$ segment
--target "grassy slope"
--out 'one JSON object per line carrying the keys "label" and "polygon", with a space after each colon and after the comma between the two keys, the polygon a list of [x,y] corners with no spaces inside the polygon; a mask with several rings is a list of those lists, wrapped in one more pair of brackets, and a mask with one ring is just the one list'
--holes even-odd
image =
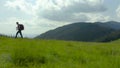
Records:
{"label": "grassy slope", "polygon": [[119,43],[120,45],[120,40],[109,43],[101,43],[77,42],[56,41],[54,40],[42,40],[20,39],[16,39],[4,38],[0,38],[0,68],[119,68],[120,66],[120,48]]}

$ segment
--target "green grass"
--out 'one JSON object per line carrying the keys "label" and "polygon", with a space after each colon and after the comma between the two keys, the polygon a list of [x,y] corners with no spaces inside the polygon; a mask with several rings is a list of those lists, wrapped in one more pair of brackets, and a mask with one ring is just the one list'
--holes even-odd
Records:
{"label": "green grass", "polygon": [[10,38],[0,37],[0,68],[120,68],[120,40],[114,41],[115,42],[106,43],[88,42],[83,42],[63,41],[51,40],[47,40],[29,39],[14,39]]}

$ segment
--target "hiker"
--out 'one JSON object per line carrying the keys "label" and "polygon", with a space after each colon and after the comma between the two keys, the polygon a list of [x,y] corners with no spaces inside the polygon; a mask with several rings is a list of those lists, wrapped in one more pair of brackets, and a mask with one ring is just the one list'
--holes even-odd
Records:
{"label": "hiker", "polygon": [[16,29],[18,30],[16,34],[15,38],[17,38],[18,32],[21,36],[21,38],[23,38],[22,31],[23,29],[24,31],[24,27],[21,23],[20,25],[19,22],[16,22],[17,26]]}

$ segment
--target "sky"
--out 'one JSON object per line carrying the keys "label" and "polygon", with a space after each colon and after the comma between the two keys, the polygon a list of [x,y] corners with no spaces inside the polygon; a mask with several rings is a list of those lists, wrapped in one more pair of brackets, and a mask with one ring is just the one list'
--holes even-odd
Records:
{"label": "sky", "polygon": [[16,22],[18,22],[22,24],[24,24],[25,28],[24,32],[23,30],[23,35],[26,37],[34,37],[49,30],[54,29],[61,26],[68,24],[70,24],[76,22],[93,22],[91,23],[98,22],[115,21],[116,21],[120,22],[120,0],[0,0],[0,33],[3,34],[10,35],[14,36],[16,33]]}

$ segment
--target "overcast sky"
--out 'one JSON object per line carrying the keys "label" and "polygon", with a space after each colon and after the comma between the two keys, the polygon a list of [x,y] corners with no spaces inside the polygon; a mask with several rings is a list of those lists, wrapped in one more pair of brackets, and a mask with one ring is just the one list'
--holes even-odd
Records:
{"label": "overcast sky", "polygon": [[24,35],[28,37],[33,36],[34,36],[38,35],[47,31],[63,25],[68,24],[75,22],[88,22],[105,21],[120,21],[120,0],[0,0],[0,33],[10,35],[15,35],[16,31],[16,24],[15,22],[17,21],[25,25],[25,29],[23,32]]}

